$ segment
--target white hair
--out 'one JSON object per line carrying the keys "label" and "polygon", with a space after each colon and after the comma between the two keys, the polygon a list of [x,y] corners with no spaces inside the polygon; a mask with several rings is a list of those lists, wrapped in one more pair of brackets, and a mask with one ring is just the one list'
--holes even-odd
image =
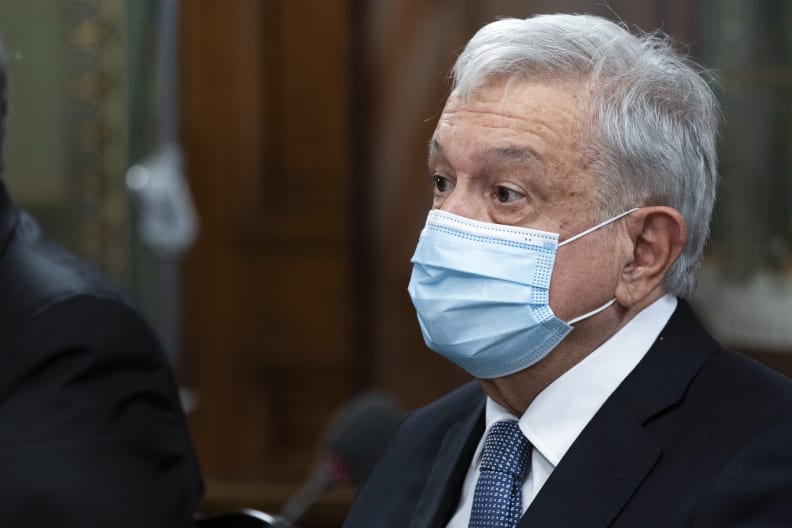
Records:
{"label": "white hair", "polygon": [[665,289],[681,297],[690,297],[695,287],[695,274],[708,236],[718,177],[716,145],[720,114],[717,100],[700,67],[676,50],[668,37],[659,32],[635,36],[623,26],[597,16],[557,14],[536,16],[528,19],[500,19],[481,28],[467,45],[454,65],[452,90],[461,97],[469,97],[476,89],[493,80],[527,80],[539,78],[580,78],[589,92],[587,116],[581,116],[581,128],[589,137],[594,155],[593,169],[599,177],[598,192],[602,220],[631,208],[650,205],[667,205],[679,211],[687,222],[688,244],[665,278]]}

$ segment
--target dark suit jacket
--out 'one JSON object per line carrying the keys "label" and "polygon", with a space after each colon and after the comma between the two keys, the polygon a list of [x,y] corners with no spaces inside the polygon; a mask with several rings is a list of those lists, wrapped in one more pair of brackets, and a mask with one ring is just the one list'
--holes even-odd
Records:
{"label": "dark suit jacket", "polygon": [[[519,523],[520,528],[549,527],[747,527],[792,526],[792,384],[788,379],[751,360],[725,350],[706,333],[685,303],[681,303],[649,353],[601,408],[562,459]],[[399,429],[385,455],[360,490],[344,528],[442,528],[457,507],[461,485],[483,429],[484,394],[477,384],[469,384],[408,417]]]}
{"label": "dark suit jacket", "polygon": [[189,526],[203,487],[179,404],[173,377],[152,331],[115,286],[83,262],[46,239],[32,217],[14,207],[0,181],[0,526],[41,528],[176,527]]}

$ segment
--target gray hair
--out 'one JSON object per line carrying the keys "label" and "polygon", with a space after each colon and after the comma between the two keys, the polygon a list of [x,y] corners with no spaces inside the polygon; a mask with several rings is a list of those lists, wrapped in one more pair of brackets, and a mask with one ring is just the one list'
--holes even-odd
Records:
{"label": "gray hair", "polygon": [[700,67],[676,50],[668,37],[660,32],[635,36],[622,25],[597,16],[558,14],[537,16],[527,19],[500,19],[481,28],[467,45],[454,66],[452,90],[459,96],[468,97],[478,88],[493,80],[528,80],[534,78],[583,78],[590,93],[588,116],[582,116],[581,126],[591,139],[595,160],[592,166],[599,178],[598,193],[602,220],[634,207],[653,205],[667,205],[679,211],[685,219],[688,230],[688,244],[665,278],[664,287],[682,298],[690,296],[695,288],[695,275],[708,234],[718,179],[716,145],[720,114],[717,100]]}

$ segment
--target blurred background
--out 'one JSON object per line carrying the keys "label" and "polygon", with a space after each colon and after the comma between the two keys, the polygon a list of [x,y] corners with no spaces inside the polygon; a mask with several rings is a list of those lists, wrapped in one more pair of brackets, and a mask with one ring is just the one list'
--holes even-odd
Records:
{"label": "blurred background", "polygon": [[[721,140],[722,186],[710,244],[694,304],[711,330],[726,344],[792,374],[792,31],[792,2],[767,0],[542,0],[0,0],[0,32],[9,56],[11,110],[4,175],[13,194],[61,243],[94,260],[131,289],[161,337],[176,370],[207,486],[206,511],[248,506],[276,512],[310,472],[321,433],[336,410],[357,393],[375,388],[390,392],[407,410],[428,402],[468,379],[460,371],[425,349],[406,292],[412,251],[431,201],[425,162],[426,145],[447,94],[449,68],[475,29],[498,16],[526,17],[539,12],[586,12],[616,18],[645,30],[663,28],[717,75],[726,123]],[[305,527],[339,526],[354,493],[349,488],[327,494],[306,518]]]}

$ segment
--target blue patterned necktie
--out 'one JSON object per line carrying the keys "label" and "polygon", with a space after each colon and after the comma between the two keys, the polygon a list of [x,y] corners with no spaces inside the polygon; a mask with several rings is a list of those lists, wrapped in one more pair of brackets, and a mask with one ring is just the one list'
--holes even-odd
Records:
{"label": "blue patterned necktie", "polygon": [[475,488],[469,528],[515,528],[522,514],[522,486],[530,461],[531,445],[519,429],[517,420],[497,421],[491,428],[485,440],[480,466],[480,474]]}

